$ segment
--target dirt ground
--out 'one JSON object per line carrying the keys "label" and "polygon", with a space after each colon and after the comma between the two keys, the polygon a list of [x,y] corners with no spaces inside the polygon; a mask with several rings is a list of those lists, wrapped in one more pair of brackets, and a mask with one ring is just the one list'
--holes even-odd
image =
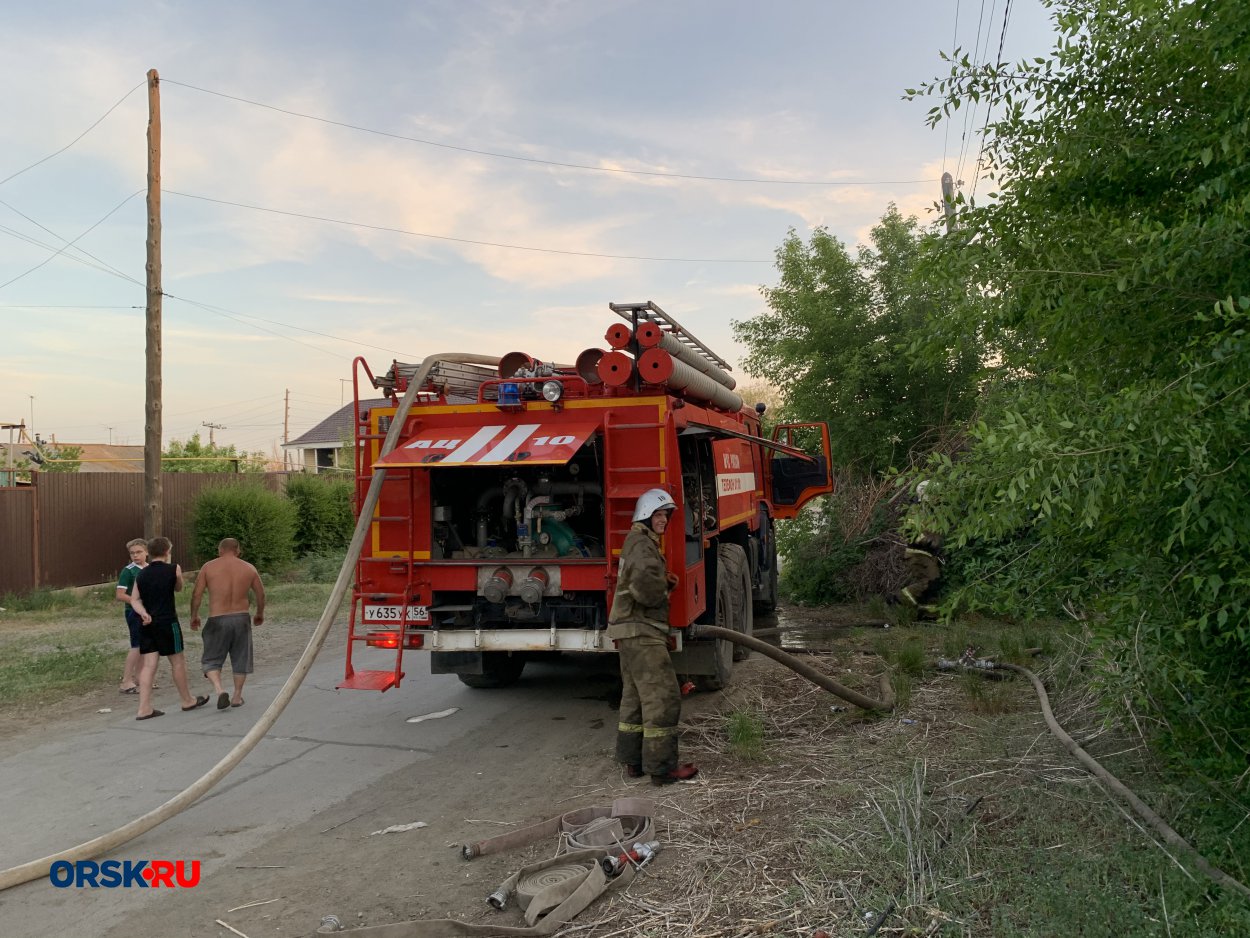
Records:
{"label": "dirt ground", "polygon": [[[969,682],[931,669],[911,678],[895,670],[901,705],[893,714],[865,715],[756,653],[736,666],[733,686],[723,693],[693,695],[683,704],[683,755],[703,770],[693,782],[661,788],[624,778],[610,750],[611,690],[576,713],[605,745],[571,748],[560,726],[493,728],[459,744],[457,760],[431,759],[382,779],[213,873],[202,889],[144,908],[107,933],[107,937],[313,935],[324,915],[335,915],[347,930],[428,917],[516,927],[524,922],[514,907],[498,913],[483,901],[515,868],[554,855],[555,841],[464,862],[460,846],[570,811],[627,796],[654,798],[659,857],[627,890],[599,900],[559,933],[586,938],[748,938],[765,935],[810,938],[818,928],[832,935],[957,935],[1048,934],[1073,913],[1078,934],[1156,934],[1159,895],[1137,899],[1132,881],[1119,884],[1130,898],[1097,928],[1085,927],[1083,910],[1106,892],[1102,855],[1140,855],[1148,844],[1048,735],[1031,689],[1023,682]],[[960,631],[881,629],[863,609],[785,607],[776,618],[755,621],[814,667],[869,694],[901,644],[922,645],[927,662],[967,637]],[[1093,751],[1108,749],[1120,758],[1133,747],[1101,730],[1087,695],[1062,695],[1059,714]],[[1038,882],[1052,882],[1058,905],[1037,910],[1018,900]],[[106,695],[102,692],[71,701],[60,720],[95,708]],[[420,818],[429,828],[370,837],[383,826]],[[303,644],[288,642],[285,661],[272,652],[265,669],[289,665]],[[1075,914],[1061,904],[1069,893]],[[200,856],[214,857],[209,841]]]}

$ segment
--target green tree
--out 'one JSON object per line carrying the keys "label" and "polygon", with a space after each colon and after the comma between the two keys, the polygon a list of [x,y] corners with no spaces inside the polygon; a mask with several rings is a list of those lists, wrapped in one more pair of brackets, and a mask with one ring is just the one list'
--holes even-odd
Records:
{"label": "green tree", "polygon": [[779,283],[762,289],[770,311],[734,324],[735,336],[749,348],[744,369],[778,386],[784,399],[785,418],[829,422],[835,462],[870,474],[907,461],[912,453],[925,451],[937,438],[940,429],[967,418],[973,404],[981,359],[975,342],[951,342],[947,357],[919,357],[910,349],[938,312],[957,300],[959,291],[943,295],[922,277],[928,242],[914,217],[903,218],[892,204],[871,233],[871,244],[860,246],[855,253],[821,227],[806,244],[792,230],[776,254]]}
{"label": "green tree", "polygon": [[36,448],[42,460],[39,468],[44,471],[53,472],[76,473],[81,467],[80,457],[83,451],[83,447],[70,445],[52,445],[44,444]]}
{"label": "green tree", "polygon": [[1250,68],[1250,31],[1244,5],[1206,0],[1064,0],[1053,4],[1060,37],[1051,56],[1009,66],[977,67],[957,55],[947,76],[908,94],[935,94],[934,123],[973,99],[997,109],[986,130],[983,159],[993,198],[960,200],[957,231],[940,245],[948,290],[966,285],[970,300],[932,328],[979,335],[995,350],[997,368],[964,459],[935,465],[942,482],[920,521],[947,531],[950,544],[993,554],[955,599],[1025,615],[1056,608],[1061,600],[1088,614],[1106,659],[1105,679],[1172,744],[1172,749],[1211,774],[1243,778],[1250,749],[1250,511],[1250,217]]}
{"label": "green tree", "polygon": [[171,439],[162,455],[162,470],[166,472],[264,472],[268,461],[262,452],[237,451],[233,444],[227,446],[201,442],[200,434],[196,432],[186,441]]}

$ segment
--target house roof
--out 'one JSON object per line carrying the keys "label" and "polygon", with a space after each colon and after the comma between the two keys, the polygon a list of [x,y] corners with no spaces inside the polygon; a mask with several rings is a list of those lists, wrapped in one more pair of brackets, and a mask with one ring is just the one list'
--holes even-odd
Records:
{"label": "house roof", "polygon": [[[354,437],[354,403],[348,403],[298,437],[282,445],[286,448],[339,447],[345,438],[349,439]],[[361,410],[368,410],[375,406],[391,404],[388,398],[362,400],[360,404]]]}
{"label": "house roof", "polygon": [[[354,434],[353,422],[354,416],[352,403],[348,403],[298,437],[284,444],[284,448],[339,448],[345,438],[351,438]],[[389,398],[363,400],[359,403],[362,411],[367,411],[376,406],[395,406]],[[471,404],[476,402],[476,397],[458,393],[446,393],[446,400],[450,403]]]}
{"label": "house roof", "polygon": [[77,457],[80,461],[78,473],[120,472],[139,473],[144,472],[144,445],[120,445],[88,443],[77,444],[57,441],[56,447],[63,450],[72,447],[81,448],[81,454]]}

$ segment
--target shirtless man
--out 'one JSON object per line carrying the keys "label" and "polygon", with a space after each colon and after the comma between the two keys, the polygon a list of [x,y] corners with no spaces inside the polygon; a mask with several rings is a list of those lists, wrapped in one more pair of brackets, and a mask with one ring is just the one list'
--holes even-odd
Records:
{"label": "shirtless man", "polygon": [[[264,620],[265,594],[259,575],[254,566],[240,559],[240,544],[235,538],[225,538],[219,544],[217,558],[204,564],[196,578],[190,604],[192,631],[200,628],[199,607],[205,588],[209,593],[209,616],[203,628],[202,670],[215,689],[218,710],[243,706],[242,690],[247,676],[253,669],[252,625],[261,626]],[[222,689],[221,672],[227,653],[230,657],[234,688],[233,698]],[[249,615],[249,591],[255,594],[256,610],[254,618]]]}

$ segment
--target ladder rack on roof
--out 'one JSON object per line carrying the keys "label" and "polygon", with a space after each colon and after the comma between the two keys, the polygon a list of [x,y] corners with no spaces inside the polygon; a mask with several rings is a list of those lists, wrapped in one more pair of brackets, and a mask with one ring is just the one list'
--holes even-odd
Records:
{"label": "ladder rack on roof", "polygon": [[[485,366],[455,362],[440,361],[433,366],[428,377],[430,383],[450,395],[454,394],[476,399],[481,383],[498,378],[495,370]],[[396,361],[384,375],[373,380],[375,387],[393,392],[400,378],[412,380],[422,363],[406,363]]]}
{"label": "ladder rack on roof", "polygon": [[713,365],[726,371],[733,371],[732,366],[695,337],[678,322],[652,301],[641,303],[609,303],[609,307],[633,326],[636,321],[647,321],[653,323],[662,331],[669,334],[693,353]]}

